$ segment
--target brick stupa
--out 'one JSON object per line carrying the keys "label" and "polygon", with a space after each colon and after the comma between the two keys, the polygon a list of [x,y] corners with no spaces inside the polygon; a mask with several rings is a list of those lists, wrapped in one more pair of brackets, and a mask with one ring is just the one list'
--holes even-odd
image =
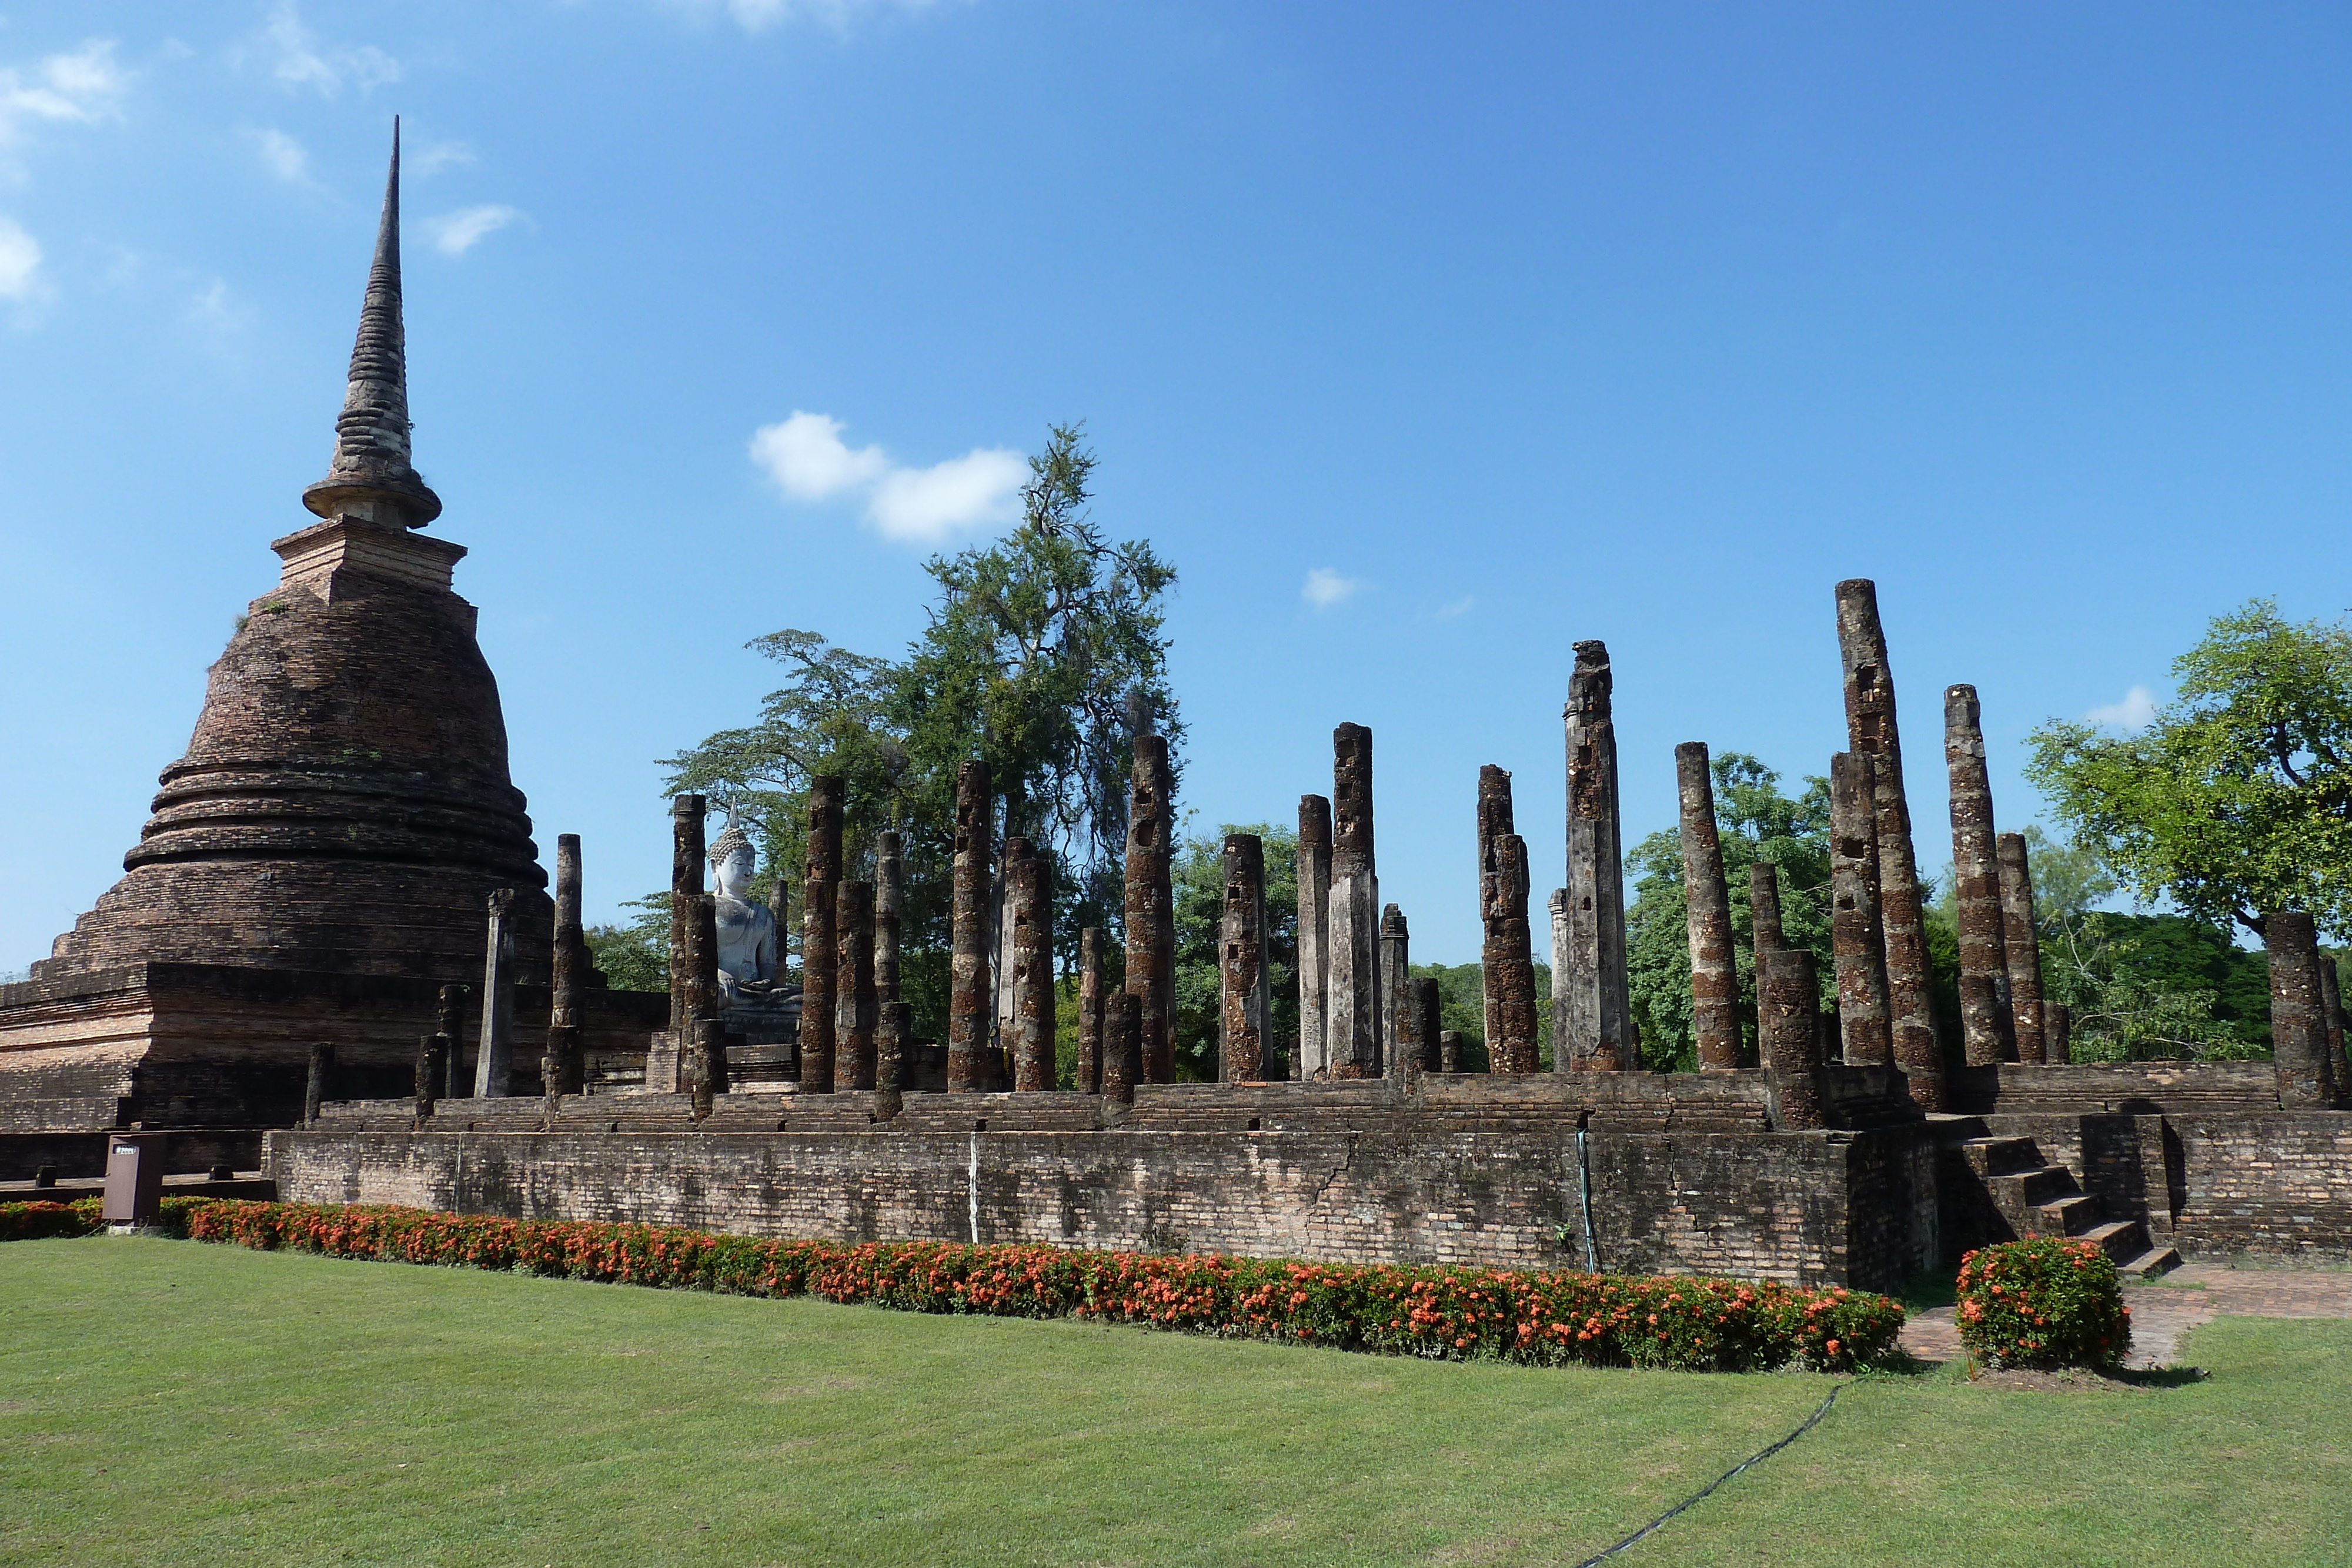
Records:
{"label": "brick stupa", "polygon": [[[536,1065],[530,1027],[544,1027],[553,914],[522,793],[511,785],[498,685],[476,642],[476,609],[451,589],[464,547],[419,533],[443,508],[412,465],[405,381],[395,133],[391,172],[330,473],[302,495],[319,522],[274,541],[282,577],[250,607],[216,664],[187,755],[164,770],[152,815],[123,875],[20,985],[0,988],[0,1130],[26,1131],[145,1124],[282,1124],[299,1109],[310,1044],[334,1043],[344,1090],[404,1088],[418,1034],[431,1031],[438,986],[482,978],[488,894],[514,888],[520,1068]],[[593,1036],[620,1022],[609,994],[589,1019]]]}

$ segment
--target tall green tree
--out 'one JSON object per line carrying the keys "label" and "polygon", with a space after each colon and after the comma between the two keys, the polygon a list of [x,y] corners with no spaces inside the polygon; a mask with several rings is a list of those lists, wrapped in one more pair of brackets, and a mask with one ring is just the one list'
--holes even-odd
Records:
{"label": "tall green tree", "polygon": [[[1726,751],[1710,761],[1717,818],[1732,915],[1745,1045],[1751,1061],[1755,1052],[1755,991],[1749,868],[1760,859],[1777,867],[1785,938],[1790,946],[1811,948],[1821,963],[1824,1006],[1834,1008],[1835,991],[1830,945],[1829,793],[1826,779],[1808,777],[1802,794],[1792,798],[1780,792],[1779,774],[1748,754]],[[1625,866],[1635,894],[1628,914],[1628,969],[1643,1065],[1653,1070],[1696,1070],[1684,868],[1678,829],[1649,834],[1629,853]]]}
{"label": "tall green tree", "polygon": [[2309,912],[2325,933],[2352,937],[2352,632],[2344,622],[2289,622],[2272,601],[2259,600],[2213,621],[2204,637],[2172,664],[2179,696],[2137,736],[2109,736],[2086,724],[2054,720],[2034,731],[2029,774],[2084,848],[2092,850],[2144,904],[2168,900],[2191,919],[2261,933],[2263,914],[2282,908]]}
{"label": "tall green tree", "polygon": [[1147,722],[1169,739],[1173,770],[1184,728],[1167,676],[1166,598],[1177,573],[1143,540],[1111,542],[1088,512],[1096,459],[1078,425],[1055,425],[1024,488],[1024,520],[1003,540],[925,563],[941,590],[924,632],[896,673],[891,707],[909,757],[909,776],[924,783],[924,818],[943,824],[951,843],[954,773],[967,757],[985,757],[999,797],[1001,834],[1029,836],[1055,856],[1066,917],[1056,923],[1071,952],[1080,925],[1117,925],[1135,731]]}
{"label": "tall green tree", "polygon": [[977,757],[991,764],[998,838],[1030,836],[1055,862],[1056,941],[1067,965],[1082,925],[1118,929],[1120,868],[1135,727],[1149,721],[1178,748],[1185,729],[1168,680],[1165,603],[1177,574],[1144,540],[1111,541],[1088,511],[1097,461],[1078,425],[1056,425],[1031,464],[1020,522],[1001,539],[924,562],[939,591],[921,635],[895,661],[852,653],[809,631],[780,631],[751,644],[789,672],[752,725],[719,732],[669,760],[668,793],[703,792],[744,815],[759,833],[788,933],[799,924],[788,912],[803,860],[808,779],[827,773],[845,779],[845,860],[855,874],[869,874],[876,835],[893,828],[903,835],[906,888],[902,991],[914,1005],[919,1033],[943,1034],[956,778],[963,761]]}

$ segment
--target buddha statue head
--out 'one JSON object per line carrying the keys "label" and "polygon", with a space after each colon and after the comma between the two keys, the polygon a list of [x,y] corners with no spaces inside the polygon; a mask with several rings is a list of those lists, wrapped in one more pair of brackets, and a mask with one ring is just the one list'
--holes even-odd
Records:
{"label": "buddha statue head", "polygon": [[751,838],[731,816],[729,824],[709,846],[708,853],[719,895],[749,903],[751,879],[756,866],[756,852]]}

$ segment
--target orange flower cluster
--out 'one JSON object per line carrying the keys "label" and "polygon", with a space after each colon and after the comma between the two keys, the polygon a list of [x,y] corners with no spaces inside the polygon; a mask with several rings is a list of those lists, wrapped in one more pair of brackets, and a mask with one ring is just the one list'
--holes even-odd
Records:
{"label": "orange flower cluster", "polygon": [[1997,1364],[2020,1366],[2114,1365],[2128,1352],[2131,1318],[2113,1260],[2095,1242],[2060,1238],[2033,1238],[1971,1251],[1965,1257],[1957,1281],[1958,1324],[1964,1347]]}
{"label": "orange flower cluster", "polygon": [[1903,1309],[1885,1297],[1841,1289],[1812,1291],[1760,1281],[1393,1265],[1345,1265],[1213,1255],[1178,1255],[943,1242],[843,1243],[765,1239],[668,1228],[596,1222],[530,1222],[392,1207],[214,1202],[189,1216],[188,1235],[262,1249],[287,1248],[345,1257],[519,1270],[558,1277],[781,1297],[797,1294],[920,1312],[1096,1319],[1177,1331],[1437,1358],[1734,1371],[1789,1364],[1839,1370],[1878,1361],[1894,1351]]}

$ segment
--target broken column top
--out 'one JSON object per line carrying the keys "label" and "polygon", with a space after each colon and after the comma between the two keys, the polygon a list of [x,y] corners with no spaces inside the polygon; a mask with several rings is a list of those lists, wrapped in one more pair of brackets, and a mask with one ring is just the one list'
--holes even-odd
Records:
{"label": "broken column top", "polygon": [[1950,732],[1955,728],[1964,728],[1976,737],[1976,751],[1980,754],[1982,749],[1980,732],[1981,706],[1976,688],[1971,685],[1960,684],[1948,687],[1945,695],[1948,750],[1951,745]]}
{"label": "broken column top", "polygon": [[1585,640],[1573,643],[1575,658],[1566,711],[1591,719],[1604,719],[1610,716],[1612,684],[1612,669],[1605,643],[1599,640]]}
{"label": "broken column top", "polygon": [[1332,813],[1330,801],[1325,797],[1309,794],[1301,796],[1298,818],[1298,837],[1301,847],[1318,846],[1328,848],[1332,840]]}
{"label": "broken column top", "polygon": [[1335,773],[1333,802],[1335,861],[1349,868],[1369,868],[1374,862],[1371,781],[1372,736],[1369,728],[1348,722],[1338,727],[1334,731]]}
{"label": "broken column top", "polygon": [[1853,749],[1871,754],[1899,756],[1894,692],[1874,580],[1854,578],[1838,583],[1835,592],[1841,655],[1846,670],[1845,691],[1850,744]]}
{"label": "broken column top", "polygon": [[1515,833],[1511,773],[1497,765],[1482,765],[1480,771],[1477,800],[1477,821],[1478,841],[1482,848],[1492,841]]}
{"label": "broken column top", "polygon": [[1380,926],[1380,934],[1384,937],[1403,937],[1408,936],[1407,922],[1398,904],[1392,903],[1386,905],[1383,911]]}

